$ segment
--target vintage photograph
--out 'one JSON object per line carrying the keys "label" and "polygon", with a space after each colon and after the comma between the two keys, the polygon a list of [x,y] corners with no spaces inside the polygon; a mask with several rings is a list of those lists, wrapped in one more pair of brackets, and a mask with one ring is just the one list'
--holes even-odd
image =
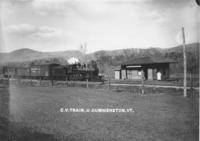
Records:
{"label": "vintage photograph", "polygon": [[200,4],[198,0],[0,0],[0,141],[199,141],[199,82],[200,14]]}

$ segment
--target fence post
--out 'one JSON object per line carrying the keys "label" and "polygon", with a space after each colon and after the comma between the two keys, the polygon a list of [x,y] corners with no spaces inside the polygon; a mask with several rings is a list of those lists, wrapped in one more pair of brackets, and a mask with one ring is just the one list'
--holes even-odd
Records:
{"label": "fence post", "polygon": [[30,77],[31,81],[31,85],[30,83],[31,87],[33,85],[32,81],[32,77]]}
{"label": "fence post", "polygon": [[21,86],[22,82],[21,77],[19,77],[19,82],[21,83],[19,83]]}
{"label": "fence post", "polygon": [[66,75],[66,85],[68,88],[68,80]]}
{"label": "fence post", "polygon": [[41,87],[41,75],[40,77],[40,83],[39,83]]}
{"label": "fence post", "polygon": [[193,95],[193,82],[192,73],[190,73],[190,85],[191,95]]}
{"label": "fence post", "polygon": [[20,83],[20,79],[18,75],[17,80],[19,85]]}
{"label": "fence post", "polygon": [[110,91],[110,77],[108,80],[108,88]]}
{"label": "fence post", "polygon": [[87,80],[87,89],[88,87],[88,78]]}
{"label": "fence post", "polygon": [[53,87],[53,77],[51,77],[51,83]]}

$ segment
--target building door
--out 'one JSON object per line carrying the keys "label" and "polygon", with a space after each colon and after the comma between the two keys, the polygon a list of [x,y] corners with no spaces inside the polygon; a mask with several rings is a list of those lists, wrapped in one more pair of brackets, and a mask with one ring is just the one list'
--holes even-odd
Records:
{"label": "building door", "polygon": [[126,79],[126,70],[121,70],[121,77],[122,79]]}
{"label": "building door", "polygon": [[119,80],[120,78],[120,71],[115,71],[115,79]]}
{"label": "building door", "polygon": [[153,80],[153,70],[152,69],[148,69],[148,80]]}
{"label": "building door", "polygon": [[161,80],[161,72],[159,72],[161,71],[157,72],[157,80]]}
{"label": "building door", "polygon": [[138,74],[138,71],[136,70],[127,70],[127,79],[139,79],[138,76],[139,78]]}
{"label": "building door", "polygon": [[127,79],[132,79],[132,70],[127,70]]}
{"label": "building door", "polygon": [[157,80],[157,69],[153,69],[153,80]]}

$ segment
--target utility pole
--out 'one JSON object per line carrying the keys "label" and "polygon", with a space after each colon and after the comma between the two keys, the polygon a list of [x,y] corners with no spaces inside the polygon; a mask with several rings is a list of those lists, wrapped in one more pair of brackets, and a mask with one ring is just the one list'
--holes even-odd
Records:
{"label": "utility pole", "polygon": [[82,44],[80,44],[80,51],[84,54],[86,54],[87,50],[87,43],[85,42]]}
{"label": "utility pole", "polygon": [[183,58],[184,72],[184,97],[188,96],[187,95],[187,70],[186,55],[186,49],[185,40],[185,36],[184,27],[182,27],[182,31],[183,45]]}
{"label": "utility pole", "polygon": [[142,67],[141,74],[141,93],[143,96],[144,92],[144,71]]}
{"label": "utility pole", "polygon": [[5,48],[5,43],[4,36],[3,25],[4,27],[3,22],[3,17],[4,19],[2,12],[3,14],[3,9],[2,11],[3,7],[3,2],[1,2],[1,0],[0,1],[0,51],[4,50]]}

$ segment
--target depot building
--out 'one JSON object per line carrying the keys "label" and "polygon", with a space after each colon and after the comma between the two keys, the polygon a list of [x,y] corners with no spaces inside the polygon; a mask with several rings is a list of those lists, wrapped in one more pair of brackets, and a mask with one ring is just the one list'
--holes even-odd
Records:
{"label": "depot building", "polygon": [[125,79],[136,80],[141,79],[142,71],[145,79],[146,80],[166,80],[170,79],[170,64],[175,63],[177,62],[171,59],[167,59],[162,57],[154,56],[145,56],[147,57],[142,57],[131,60],[121,64],[120,65],[117,69],[114,70],[115,74],[115,79]]}

